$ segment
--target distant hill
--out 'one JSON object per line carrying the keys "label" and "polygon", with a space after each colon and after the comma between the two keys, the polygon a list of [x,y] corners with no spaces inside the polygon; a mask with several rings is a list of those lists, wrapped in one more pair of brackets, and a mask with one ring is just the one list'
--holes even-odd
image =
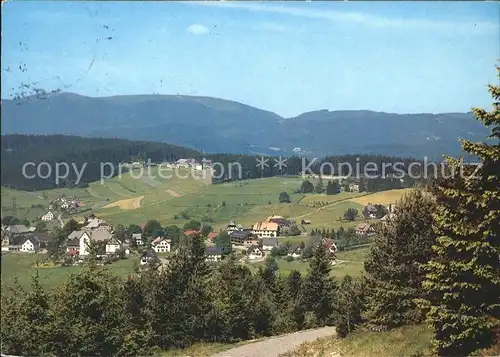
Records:
{"label": "distant hill", "polygon": [[[89,182],[100,180],[101,176],[101,163],[110,163],[114,164],[130,162],[135,157],[149,158],[153,162],[190,157],[199,158],[201,154],[197,151],[164,143],[160,143],[107,138],[86,138],[73,136],[55,135],[9,135],[1,137],[1,155],[2,159],[1,176],[1,185],[18,189],[31,190],[50,189],[56,187],[86,187]],[[50,176],[43,178],[50,173],[46,167],[41,170],[39,175],[35,175],[34,164],[26,168],[27,175],[35,177],[26,179],[23,174],[23,165],[27,163],[34,163],[38,165],[43,162],[51,166]],[[55,170],[57,163],[67,163],[70,168],[68,176],[57,183]],[[65,168],[61,166],[59,176],[65,176]],[[74,167],[83,173],[79,180]],[[110,166],[105,166],[104,175],[111,171]],[[114,174],[118,174],[117,168]]]}
{"label": "distant hill", "polygon": [[207,97],[156,95],[138,95],[92,98],[70,93],[51,93],[42,99],[30,97],[18,100],[2,100],[2,134],[61,134],[100,137],[111,137],[172,143],[208,152],[219,152],[288,155],[298,153],[319,156],[359,153],[438,158],[442,153],[454,155],[461,154],[457,138],[484,139],[489,132],[474,119],[471,113],[414,114],[395,114],[367,111],[333,111],[323,110],[304,113],[294,118],[283,118],[276,114],[232,101]]}

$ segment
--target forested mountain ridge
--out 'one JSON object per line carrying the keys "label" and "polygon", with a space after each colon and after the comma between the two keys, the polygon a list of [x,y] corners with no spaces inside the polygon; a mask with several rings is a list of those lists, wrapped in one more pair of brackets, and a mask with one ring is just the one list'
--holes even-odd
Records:
{"label": "forested mountain ridge", "polygon": [[[59,135],[6,135],[1,137],[1,154],[2,158],[1,181],[2,186],[25,190],[51,189],[57,187],[72,187],[76,185],[84,187],[91,182],[101,180],[101,164],[110,163],[116,166],[121,163],[126,163],[137,160],[155,163],[167,161],[174,161],[181,158],[193,158],[199,161],[206,158],[218,164],[214,166],[214,183],[237,179],[251,179],[284,175],[299,175],[303,170],[328,175],[348,174],[356,176],[356,172],[339,172],[341,163],[349,163],[353,169],[358,165],[363,168],[368,162],[376,164],[379,169],[383,164],[400,162],[404,164],[404,172],[415,159],[392,156],[370,155],[344,155],[328,156],[314,161],[297,156],[287,158],[281,170],[275,163],[280,159],[276,156],[266,156],[267,164],[262,168],[257,165],[260,156],[254,155],[224,153],[204,154],[195,150],[164,143],[110,138],[93,138]],[[34,178],[23,177],[23,165],[27,163],[38,165],[43,162],[52,168],[51,176],[45,178],[47,167],[43,168]],[[66,163],[71,167],[68,177],[55,182],[55,168],[58,163]],[[370,180],[370,184],[383,185],[386,189],[401,188],[400,184],[385,186],[390,180]],[[79,170],[85,165],[82,176],[78,180],[78,174],[72,166],[73,165]],[[324,168],[320,165],[324,162],[332,163]],[[413,184],[411,180],[406,179],[405,186]],[[383,188],[374,187],[369,191],[377,191]],[[28,171],[32,172],[36,169],[32,164]],[[105,166],[105,174],[108,175],[109,167]],[[60,172],[64,175],[65,171],[63,167]],[[236,171],[230,172],[229,167]],[[332,166],[334,172],[329,171]],[[118,174],[117,167],[114,174]]]}
{"label": "forested mountain ridge", "polygon": [[436,159],[443,154],[456,155],[462,153],[456,138],[482,140],[488,132],[475,121],[471,113],[415,114],[394,114],[362,110],[352,111],[333,111],[323,110],[307,112],[292,118],[284,118],[274,113],[231,101],[217,98],[174,95],[132,95],[92,98],[70,93],[59,92],[48,94],[42,98],[30,97],[14,100],[2,99],[2,134],[60,134],[99,137],[116,137],[137,140],[167,142],[209,152],[291,155],[295,152],[316,156],[358,153],[411,156],[421,158],[425,156]]}

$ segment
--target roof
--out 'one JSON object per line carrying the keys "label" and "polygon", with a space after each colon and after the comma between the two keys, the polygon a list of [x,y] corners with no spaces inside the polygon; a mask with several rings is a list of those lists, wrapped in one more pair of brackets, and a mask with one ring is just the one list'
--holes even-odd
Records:
{"label": "roof", "polygon": [[292,245],[288,250],[289,253],[293,253],[299,249],[300,249],[300,246],[298,245]]}
{"label": "roof", "polygon": [[79,231],[73,231],[68,237],[68,241],[76,239],[79,239],[82,235],[82,234],[86,232],[87,231],[81,230],[77,230]]}
{"label": "roof", "polygon": [[253,249],[257,249],[256,248],[262,251],[260,247],[257,245],[252,245],[246,250],[246,254],[249,254],[255,250]]}
{"label": "roof", "polygon": [[121,245],[121,242],[115,237],[113,237],[107,241],[107,244],[110,244]]}
{"label": "roof", "polygon": [[47,243],[51,240],[51,236],[49,234],[45,233],[35,233],[34,236],[42,243]]}
{"label": "roof", "polygon": [[270,219],[284,219],[284,217],[276,215],[272,214],[274,215],[272,215],[268,217],[267,217],[265,221],[269,221],[268,222],[272,220]]}
{"label": "roof", "polygon": [[141,255],[141,259],[144,258],[158,259],[158,257],[155,251],[154,250],[150,250],[146,252],[145,252]]}
{"label": "roof", "polygon": [[12,233],[17,234],[25,233],[30,231],[28,226],[23,225],[11,225],[6,228],[6,230]]}
{"label": "roof", "polygon": [[253,225],[253,230],[260,230],[277,231],[279,226],[278,225],[277,223],[271,222],[257,222],[257,223]]}
{"label": "roof", "polygon": [[213,240],[211,241],[215,240],[215,238],[221,233],[215,232],[210,232],[208,235],[208,239]]}
{"label": "roof", "polygon": [[252,232],[250,231],[234,231],[229,234],[231,238],[247,239],[251,237],[249,236],[254,236]]}
{"label": "roof", "polygon": [[370,229],[371,225],[368,223],[361,223],[356,226],[356,230],[363,231],[368,231]]}
{"label": "roof", "polygon": [[278,240],[275,238],[263,238],[262,241],[262,245],[271,246],[277,246],[278,244]]}
{"label": "roof", "polygon": [[140,233],[133,233],[132,236],[132,238],[137,240],[138,239],[142,239],[142,234]]}
{"label": "roof", "polygon": [[368,204],[366,207],[366,209],[370,212],[377,212],[377,208],[373,205],[372,204]]}
{"label": "roof", "polygon": [[292,225],[292,222],[283,218],[273,218],[269,221],[278,224],[280,226],[284,226],[288,227]]}
{"label": "roof", "polygon": [[10,238],[9,243],[10,246],[20,246],[26,241],[28,237],[24,235],[15,235]]}
{"label": "roof", "polygon": [[397,216],[393,213],[388,213],[390,214],[386,214],[383,218],[382,216],[381,221],[386,221],[394,219]]}
{"label": "roof", "polygon": [[70,240],[69,240],[66,245],[68,247],[79,247],[79,238],[74,238]]}
{"label": "roof", "polygon": [[114,236],[107,230],[101,230],[97,231],[92,231],[91,234],[91,239],[95,241],[108,241]]}
{"label": "roof", "polygon": [[86,228],[91,228],[89,229],[100,227],[98,226],[104,225],[108,225],[104,220],[97,218],[96,219],[92,219],[85,227]]}
{"label": "roof", "polygon": [[221,248],[213,247],[207,247],[206,252],[207,255],[222,255],[222,250]]}
{"label": "roof", "polygon": [[201,232],[198,230],[185,230],[184,233],[184,235],[188,236],[193,235],[199,234]]}

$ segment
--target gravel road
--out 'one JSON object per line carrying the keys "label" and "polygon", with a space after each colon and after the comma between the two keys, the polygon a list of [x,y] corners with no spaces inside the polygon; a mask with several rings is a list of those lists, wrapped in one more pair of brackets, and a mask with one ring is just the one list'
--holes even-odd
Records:
{"label": "gravel road", "polygon": [[282,354],[296,349],[300,345],[304,342],[314,341],[319,338],[335,335],[335,327],[325,327],[317,329],[304,331],[276,337],[272,337],[258,342],[249,343],[233,349],[216,354],[212,357],[278,357]]}

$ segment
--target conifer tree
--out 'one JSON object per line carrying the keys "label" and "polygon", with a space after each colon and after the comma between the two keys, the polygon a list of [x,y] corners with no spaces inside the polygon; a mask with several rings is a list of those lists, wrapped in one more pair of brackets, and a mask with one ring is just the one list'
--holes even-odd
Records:
{"label": "conifer tree", "polygon": [[432,228],[432,214],[434,205],[432,199],[417,189],[403,196],[396,211],[396,218],[381,227],[365,263],[365,269],[367,273],[367,304],[368,312],[371,322],[390,327],[397,326],[407,323],[416,323],[421,320],[420,311],[413,300],[422,297],[422,282],[425,276],[421,266],[428,261],[432,245],[435,241],[435,235]]}
{"label": "conifer tree", "polygon": [[304,280],[300,296],[300,301],[303,305],[304,309],[313,313],[316,320],[316,324],[321,325],[325,325],[331,322],[331,316],[333,312],[333,297],[336,286],[334,279],[330,276],[331,264],[329,254],[322,244],[314,249],[314,253],[311,259],[308,274]]}
{"label": "conifer tree", "polygon": [[[492,344],[494,337],[494,330],[499,328],[500,310],[500,118],[500,86],[489,85],[489,89],[494,101],[492,110],[473,109],[476,118],[493,131],[488,141],[482,142],[460,141],[464,150],[478,158],[482,165],[477,173],[472,173],[474,167],[464,166],[461,159],[448,158],[449,170],[455,170],[455,177],[440,177],[431,188],[437,202],[437,208],[435,214],[435,229],[438,236],[437,242],[433,248],[433,258],[426,266],[428,274],[424,283],[427,295],[421,305],[428,309],[427,318],[429,323],[435,331],[433,344],[435,352],[440,355],[453,355],[462,356],[469,355]],[[460,167],[464,167],[463,173],[459,175]]]}
{"label": "conifer tree", "polygon": [[347,274],[340,283],[335,296],[335,311],[336,331],[340,337],[344,337],[352,332],[362,322],[361,313],[363,309],[363,287],[361,281],[356,279],[353,279]]}

